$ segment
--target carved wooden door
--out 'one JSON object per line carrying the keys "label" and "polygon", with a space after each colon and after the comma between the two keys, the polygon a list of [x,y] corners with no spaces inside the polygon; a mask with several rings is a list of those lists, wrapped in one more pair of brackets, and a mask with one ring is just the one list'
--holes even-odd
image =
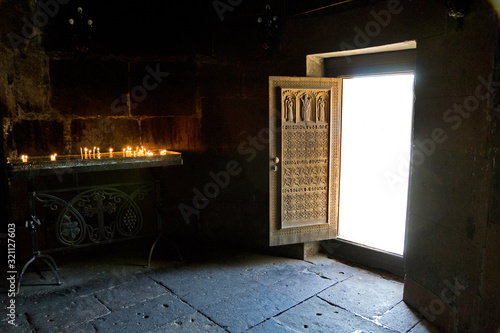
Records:
{"label": "carved wooden door", "polygon": [[326,78],[270,77],[270,162],[269,166],[270,180],[270,246],[299,243],[336,238],[338,229],[338,202],[340,167],[341,95],[342,79]]}

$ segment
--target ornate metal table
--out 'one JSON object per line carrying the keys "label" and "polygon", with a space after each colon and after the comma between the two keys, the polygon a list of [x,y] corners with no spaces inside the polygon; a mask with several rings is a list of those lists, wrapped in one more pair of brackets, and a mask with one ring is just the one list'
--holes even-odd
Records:
{"label": "ornate metal table", "polygon": [[[24,264],[17,281],[18,292],[24,273],[30,264],[38,258],[48,265],[55,277],[57,284],[61,284],[54,259],[48,253],[64,249],[81,247],[136,238],[145,236],[141,231],[145,228],[142,203],[151,204],[157,221],[155,230],[156,238],[151,247],[147,261],[149,267],[154,248],[162,232],[162,210],[160,180],[165,167],[183,164],[181,153],[167,151],[164,155],[129,157],[115,157],[111,154],[103,154],[97,159],[82,159],[78,156],[64,156],[52,161],[45,157],[35,157],[26,162],[20,160],[8,161],[9,184],[15,179],[27,179],[27,203],[29,217],[25,226],[30,229],[32,242],[32,257]],[[41,226],[47,228],[55,237],[57,246],[39,251],[38,230]],[[150,173],[146,180],[135,177],[141,169],[148,169]],[[147,200],[147,196],[152,196],[154,200]],[[113,177],[116,173],[120,173],[120,177]]]}

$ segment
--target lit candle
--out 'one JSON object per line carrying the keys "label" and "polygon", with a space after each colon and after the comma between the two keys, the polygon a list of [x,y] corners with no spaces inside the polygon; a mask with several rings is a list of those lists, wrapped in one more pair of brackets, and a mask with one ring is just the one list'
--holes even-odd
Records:
{"label": "lit candle", "polygon": [[114,157],[113,156],[113,148],[109,148],[110,158]]}
{"label": "lit candle", "polygon": [[57,154],[54,154],[50,156],[50,160],[52,161],[56,161],[56,158]]}
{"label": "lit candle", "polygon": [[162,150],[160,153],[160,155],[166,155],[167,154],[167,150]]}
{"label": "lit candle", "polygon": [[89,158],[88,157],[88,148],[85,147],[84,149],[85,155],[85,159]]}
{"label": "lit candle", "polygon": [[97,158],[100,159],[101,157],[100,151],[100,147],[98,147],[97,150]]}
{"label": "lit candle", "polygon": [[93,157],[95,160],[96,156],[96,147],[94,147],[93,150]]}
{"label": "lit candle", "polygon": [[27,162],[28,158],[28,156],[26,155],[21,155],[22,162],[25,163]]}
{"label": "lit candle", "polygon": [[83,159],[83,151],[82,147],[80,147],[81,155],[81,159]]}
{"label": "lit candle", "polygon": [[155,154],[151,151],[149,151],[145,154],[148,156],[152,156]]}

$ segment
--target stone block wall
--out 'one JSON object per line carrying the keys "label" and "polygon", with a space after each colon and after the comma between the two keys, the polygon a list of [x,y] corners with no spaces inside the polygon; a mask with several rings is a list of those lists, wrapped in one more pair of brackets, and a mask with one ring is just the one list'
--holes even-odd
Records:
{"label": "stone block wall", "polygon": [[[129,145],[195,151],[202,149],[199,132],[200,117],[197,113],[196,80],[196,63],[192,61],[137,63],[120,59],[103,59],[97,56],[90,56],[83,61],[75,62],[72,58],[52,59],[42,64],[47,72],[49,82],[45,92],[44,104],[38,106],[31,100],[27,102],[16,101],[12,107],[7,107],[9,112],[4,122],[4,132],[10,157],[21,155],[79,154],[80,148],[97,146],[107,150],[111,146],[116,152]],[[12,89],[17,90],[25,87],[23,82],[14,82]],[[24,92],[18,91],[26,98],[34,94],[32,90]],[[20,76],[33,75],[33,72],[18,74]]]}

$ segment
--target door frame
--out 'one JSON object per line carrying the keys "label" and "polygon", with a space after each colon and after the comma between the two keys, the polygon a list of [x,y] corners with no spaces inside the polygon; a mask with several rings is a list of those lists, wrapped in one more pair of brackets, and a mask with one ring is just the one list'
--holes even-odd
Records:
{"label": "door frame", "polygon": [[[321,248],[334,257],[341,259],[355,262],[367,266],[388,271],[400,277],[404,277],[405,265],[404,256],[383,251],[359,244],[340,239],[334,239],[321,242]],[[325,69],[324,62],[326,58],[341,57],[345,57],[346,62],[350,62],[351,56],[397,51],[416,50],[417,46],[416,41],[412,40],[403,42],[372,47],[366,48],[324,53],[307,55],[306,60],[306,77],[325,77]],[[408,199],[412,187],[410,176],[408,189]],[[410,175],[412,172],[412,165],[410,160]],[[407,217],[406,222],[408,219],[408,206],[407,209]],[[405,249],[407,238],[405,235]],[[410,156],[413,156],[411,151]]]}

